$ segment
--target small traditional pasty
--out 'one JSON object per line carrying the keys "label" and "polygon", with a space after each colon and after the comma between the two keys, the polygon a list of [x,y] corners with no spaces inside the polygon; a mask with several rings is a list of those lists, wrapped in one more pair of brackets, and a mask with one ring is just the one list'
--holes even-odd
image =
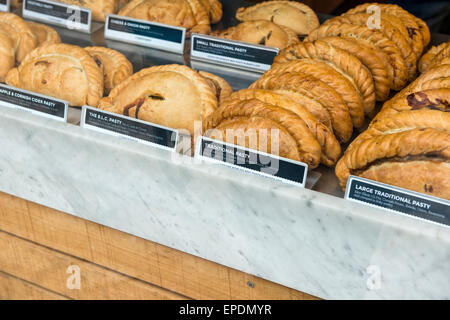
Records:
{"label": "small traditional pasty", "polygon": [[376,49],[373,45],[363,40],[358,40],[350,38],[336,37],[327,37],[319,40],[331,44],[332,46],[348,52],[358,58],[371,73],[374,81],[375,91],[377,101],[384,101],[388,99],[393,78],[389,72],[387,67],[389,64],[387,58],[383,57],[384,54]]}
{"label": "small traditional pasty", "polygon": [[282,74],[288,72],[309,75],[324,82],[340,94],[346,104],[346,108],[337,109],[341,106],[337,104],[333,110],[333,117],[340,119],[336,121],[340,121],[350,132],[354,122],[357,123],[364,123],[364,117],[363,100],[359,91],[351,80],[340,72],[336,71],[332,66],[322,61],[310,59],[306,58],[283,63],[276,64],[262,76],[265,77],[272,75]]}
{"label": "small traditional pasty", "polygon": [[343,121],[341,121],[339,110],[343,110],[347,108],[340,94],[324,82],[314,77],[298,73],[287,73],[276,75],[263,77],[250,86],[250,88],[272,90],[287,90],[299,93],[319,103],[320,108],[310,109],[310,106],[314,106],[318,104],[306,103],[303,105],[315,116],[317,120],[329,126],[327,120],[331,122],[333,131],[339,141],[344,142],[348,141],[351,137],[353,128]]}
{"label": "small traditional pasty", "polygon": [[220,21],[223,13],[222,4],[219,0],[200,0],[201,4],[206,8],[207,12],[209,12],[209,15],[211,23],[216,23]]}
{"label": "small traditional pasty", "polygon": [[339,161],[336,167],[336,174],[340,182],[340,186],[344,189],[349,175],[354,175],[411,190],[450,200],[450,143],[450,132],[431,128],[422,128],[403,131],[398,133],[379,135],[362,141],[358,146],[347,151]]}
{"label": "small traditional pasty", "polygon": [[302,119],[293,112],[277,106],[266,103],[256,99],[237,101],[233,104],[221,106],[210,115],[205,121],[203,126],[205,135],[219,140],[249,148],[258,150],[305,163],[312,169],[317,167],[320,163],[321,151],[320,145],[311,133]]}
{"label": "small traditional pasty", "polygon": [[301,104],[289,98],[289,96],[274,92],[269,90],[257,89],[245,89],[233,93],[222,105],[230,105],[240,101],[254,99],[292,111],[302,119],[312,134],[320,144],[322,150],[321,161],[324,165],[331,166],[335,165],[341,153],[341,148],[339,143],[330,129],[315,119],[315,117]]}
{"label": "small traditional pasty", "polygon": [[[408,35],[404,35],[393,25],[391,16],[386,14],[380,16],[380,28],[379,30],[399,48],[406,65],[409,77],[409,82],[416,78],[416,65],[418,58],[416,54],[413,50],[409,41]],[[346,23],[354,25],[358,25],[369,29],[366,24],[370,18],[370,14],[360,13],[355,14],[340,16],[327,20],[323,25],[329,25],[334,24],[339,25],[343,23]]]}
{"label": "small traditional pasty", "polygon": [[203,120],[217,108],[218,104],[215,91],[211,88],[206,79],[188,67],[180,65],[165,65],[147,68],[136,73],[115,87],[106,98],[102,99],[99,108],[176,129],[187,129],[193,137],[194,135],[195,122]]}
{"label": "small traditional pasty", "polygon": [[15,56],[13,42],[9,36],[5,32],[0,31],[0,83],[5,82],[5,78],[7,74],[15,65]]}
{"label": "small traditional pasty", "polygon": [[274,47],[282,49],[299,42],[297,35],[290,29],[286,27],[278,25],[269,21],[261,20],[249,21],[241,23],[238,25],[225,30],[213,33],[214,36],[256,44]]}
{"label": "small traditional pasty", "polygon": [[307,40],[311,41],[330,36],[335,36],[348,38],[361,39],[370,42],[387,55],[393,71],[393,81],[391,89],[400,90],[407,84],[409,76],[407,67],[401,51],[394,42],[379,30],[370,29],[366,26],[362,26],[345,23],[341,23],[339,24],[324,24],[310,33]]}
{"label": "small traditional pasty", "polygon": [[266,1],[251,7],[243,8],[239,8],[236,14],[236,18],[241,21],[266,20],[290,28],[298,35],[307,35],[312,30],[319,26],[319,19],[313,10],[305,4],[293,1]]}
{"label": "small traditional pasty", "polygon": [[233,92],[233,89],[226,80],[214,74],[203,71],[199,71],[199,74],[205,78],[213,89],[215,90],[218,102],[220,102],[224,100],[230,96]]}
{"label": "small traditional pasty", "polygon": [[14,45],[16,61],[20,63],[24,59],[27,54],[37,47],[38,42],[36,37],[31,30],[27,24],[23,19],[16,15],[11,13],[0,12],[0,30],[7,34],[12,40]]}
{"label": "small traditional pasty", "polygon": [[69,4],[90,9],[92,13],[92,19],[96,21],[105,22],[107,14],[114,14],[118,11],[119,7],[119,0],[55,0],[55,1]]}
{"label": "small traditional pasty", "polygon": [[[375,89],[372,74],[364,66],[359,59],[345,51],[338,48],[334,47],[328,43],[317,40],[313,42],[302,42],[289,47],[279,53],[274,62],[281,63],[301,59],[314,59],[328,63],[332,67],[339,73],[346,77],[355,88],[362,99],[358,102],[354,100],[348,102],[349,110],[352,115],[355,127],[361,127],[364,118],[364,114],[370,114],[375,106]],[[355,116],[362,112],[362,117]]]}
{"label": "small traditional pasty", "polygon": [[40,24],[35,22],[27,21],[27,23],[33,33],[36,37],[38,41],[38,46],[43,46],[41,45],[60,43],[61,41],[59,36],[57,32],[52,28],[43,24]]}
{"label": "small traditional pasty", "polygon": [[53,44],[40,47],[29,53],[18,67],[11,70],[7,75],[6,82],[8,85],[61,99],[66,101],[72,106],[80,106],[87,105],[96,107],[103,94],[103,75],[101,70],[96,63],[87,52],[83,49],[73,45],[63,44]]}
{"label": "small traditional pasty", "polygon": [[107,96],[113,88],[129,77],[133,74],[133,67],[129,60],[125,56],[119,52],[115,50],[103,47],[86,47],[85,50],[93,57],[97,64],[101,64],[103,68],[104,78],[104,92]]}
{"label": "small traditional pasty", "polygon": [[188,32],[207,33],[211,32],[209,14],[199,0],[133,0],[118,12],[118,15],[139,19],[157,22],[170,25],[186,28]]}

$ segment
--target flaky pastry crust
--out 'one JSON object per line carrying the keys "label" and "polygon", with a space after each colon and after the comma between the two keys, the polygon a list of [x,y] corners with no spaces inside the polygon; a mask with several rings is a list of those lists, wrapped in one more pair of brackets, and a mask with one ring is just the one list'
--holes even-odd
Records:
{"label": "flaky pastry crust", "polygon": [[86,47],[85,49],[97,63],[101,63],[103,67],[104,83],[104,92],[107,96],[113,88],[129,77],[133,74],[133,67],[131,63],[124,55],[119,52],[115,50],[104,47]]}
{"label": "flaky pastry crust", "polygon": [[199,71],[199,74],[205,78],[216,93],[216,96],[219,103],[226,99],[227,98],[233,93],[233,89],[226,80],[218,76],[208,72],[203,71]]}
{"label": "flaky pastry crust", "polygon": [[38,43],[38,47],[43,45],[60,43],[61,41],[59,34],[52,28],[43,24],[38,23],[29,21],[26,22],[37,39]]}
{"label": "flaky pastry crust", "polygon": [[[293,45],[281,51],[275,59],[274,63],[280,63],[300,59],[310,58],[323,61],[327,63],[344,76],[355,86],[362,98],[362,104],[353,104],[348,106],[352,116],[356,114],[355,110],[361,109],[367,114],[371,113],[375,106],[375,89],[372,75],[368,69],[366,69],[359,59],[345,51],[335,47],[326,42],[317,40],[313,42],[304,42]],[[354,119],[356,128],[360,126],[360,119]]]}
{"label": "flaky pastry crust", "polygon": [[204,78],[195,71],[186,66],[178,65],[163,65],[144,69],[136,73],[119,84],[111,91],[109,96],[103,99],[99,104],[99,108],[169,127],[176,129],[186,129],[194,137],[195,121],[201,121],[216,109],[218,104],[215,92]]}
{"label": "flaky pastry crust", "polygon": [[13,42],[9,36],[5,32],[0,31],[0,83],[5,82],[5,78],[7,74],[15,65],[15,59],[14,46]]}
{"label": "flaky pastry crust", "polygon": [[422,57],[419,62],[419,71],[422,73],[428,70],[428,69],[431,64],[436,62],[435,58],[439,53],[445,49],[450,48],[450,41],[441,44],[437,46],[432,46]]}
{"label": "flaky pastry crust", "polygon": [[0,29],[7,34],[12,40],[14,45],[15,53],[15,57],[17,62],[22,62],[26,55],[30,52],[37,47],[38,42],[35,36],[27,24],[23,19],[16,15],[11,13],[0,12]]}
{"label": "flaky pastry crust", "polygon": [[215,36],[233,40],[237,40],[256,44],[274,47],[281,49],[286,48],[286,47],[299,42],[297,35],[290,29],[265,20],[257,20],[253,21],[248,21],[241,23],[236,26],[227,29],[223,31],[214,32],[213,35]]}
{"label": "flaky pastry crust", "polygon": [[[276,129],[280,130],[279,139],[279,156],[307,163],[310,168],[315,168],[319,165],[321,154],[321,147],[307,127],[304,121],[295,113],[284,108],[269,104],[256,99],[251,99],[221,106],[208,117],[204,123],[204,131],[206,136],[213,136],[217,134],[211,129],[215,129],[221,131],[225,141],[232,143],[243,144],[234,135],[239,133],[239,129],[246,131],[250,129],[256,130],[259,136],[262,129]],[[258,136],[259,141],[266,139],[269,144],[269,150],[261,150],[261,143],[258,143],[258,149],[269,153],[274,153],[271,147],[274,142],[270,137],[273,133],[269,131],[265,131],[266,138]],[[233,141],[229,141],[229,135],[226,130],[233,130]],[[267,120],[276,125],[267,127]],[[247,140],[244,147],[249,147]]]}
{"label": "flaky pastry crust", "polygon": [[62,44],[52,44],[39,47],[26,56],[26,57],[18,67],[10,70],[5,81],[9,85],[65,100],[72,106],[80,106],[87,105],[96,107],[103,94],[103,76],[101,71],[97,64],[85,50],[74,45]]}
{"label": "flaky pastry crust", "polygon": [[236,13],[236,18],[241,21],[264,20],[270,21],[289,28],[293,30],[298,35],[307,35],[311,31],[319,26],[319,20],[315,12],[305,4],[293,1],[267,1],[245,8],[239,8]]}
{"label": "flaky pastry crust", "polygon": [[319,143],[322,150],[321,161],[324,165],[333,166],[338,159],[341,153],[341,148],[339,143],[336,139],[331,130],[315,119],[315,117],[304,107],[299,103],[291,99],[286,95],[268,90],[258,89],[245,89],[233,93],[223,104],[228,105],[234,104],[240,101],[254,99],[292,111],[300,117],[305,123],[309,130]]}

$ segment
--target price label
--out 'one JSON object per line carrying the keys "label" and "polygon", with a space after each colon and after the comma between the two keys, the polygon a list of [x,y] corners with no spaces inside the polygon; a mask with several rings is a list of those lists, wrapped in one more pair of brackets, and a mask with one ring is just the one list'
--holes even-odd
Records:
{"label": "price label", "polygon": [[450,201],[430,196],[405,189],[354,176],[350,176],[347,182],[345,198],[351,201],[361,203],[373,207],[384,209],[389,211],[406,215],[439,224],[450,226]]}
{"label": "price label", "polygon": [[178,27],[166,25],[154,22],[115,15],[108,15],[105,26],[105,38],[113,40],[125,42],[137,45],[149,47],[177,53],[183,53],[184,49],[186,29]]}
{"label": "price label", "polygon": [[47,118],[51,118],[60,121],[67,122],[67,117],[68,103],[62,100],[38,94],[21,89],[19,89],[2,84],[0,84],[0,106],[27,111]]}
{"label": "price label", "polygon": [[269,70],[279,50],[275,48],[250,44],[238,41],[234,41],[220,38],[198,34],[193,34],[191,38],[191,59],[201,60],[227,66],[236,67],[248,70],[263,72]]}
{"label": "price label", "polygon": [[0,12],[9,12],[10,10],[10,0],[0,0]]}
{"label": "price label", "polygon": [[22,17],[40,21],[47,23],[52,24],[72,30],[79,31],[87,33],[91,33],[91,10],[89,9],[63,3],[46,0],[24,0],[23,3]]}

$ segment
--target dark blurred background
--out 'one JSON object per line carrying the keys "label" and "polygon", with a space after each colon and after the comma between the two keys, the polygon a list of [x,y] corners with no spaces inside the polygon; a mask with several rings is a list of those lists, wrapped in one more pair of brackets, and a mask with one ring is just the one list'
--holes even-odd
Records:
{"label": "dark blurred background", "polygon": [[[432,33],[439,33],[450,34],[450,1],[440,1],[436,0],[432,1],[414,0],[390,1],[382,1],[375,1],[381,3],[390,3],[397,4],[416,16],[426,21]],[[297,2],[302,2],[308,5],[318,13],[334,15],[339,15],[352,8],[360,4],[374,1],[348,0],[305,0]],[[264,1],[262,0],[221,0],[224,3],[225,17],[233,17],[238,7],[249,6]]]}

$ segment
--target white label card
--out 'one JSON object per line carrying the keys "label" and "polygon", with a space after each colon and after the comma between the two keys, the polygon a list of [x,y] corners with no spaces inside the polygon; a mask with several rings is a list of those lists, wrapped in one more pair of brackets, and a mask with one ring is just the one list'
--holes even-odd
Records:
{"label": "white label card", "polygon": [[68,29],[87,33],[91,33],[91,18],[92,14],[90,9],[80,7],[68,4],[46,0],[24,0],[22,14],[23,17],[63,27]]}
{"label": "white label card", "polygon": [[369,206],[384,209],[389,211],[406,215],[423,220],[447,226],[450,226],[450,201],[430,196],[409,190],[354,176],[350,176],[347,183],[345,199],[355,202],[361,203]]}
{"label": "white label card", "polygon": [[0,12],[9,12],[10,10],[10,0],[0,0]]}
{"label": "white label card", "polygon": [[182,54],[184,51],[186,29],[182,28],[149,21],[114,15],[108,15],[106,19],[105,28],[105,39],[108,39],[125,42],[133,44]]}
{"label": "white label card", "polygon": [[0,106],[27,111],[40,116],[64,122],[67,122],[67,117],[68,103],[62,100],[57,99],[28,91],[1,84],[0,85]]}
{"label": "white label card", "polygon": [[295,161],[259,151],[246,148],[201,136],[197,140],[195,152],[195,157],[204,160],[222,164],[231,167],[260,175],[305,188],[308,170],[308,165],[304,163]]}
{"label": "white label card", "polygon": [[276,48],[252,44],[199,34],[193,34],[191,37],[191,59],[195,59],[214,63],[222,65],[235,67],[253,71],[264,72],[270,69],[279,50]]}
{"label": "white label card", "polygon": [[82,109],[80,126],[85,128],[111,135],[124,138],[148,145],[160,148],[174,152],[176,149],[178,138],[178,131],[155,124],[136,119],[126,116],[105,111],[87,106],[84,106]]}

